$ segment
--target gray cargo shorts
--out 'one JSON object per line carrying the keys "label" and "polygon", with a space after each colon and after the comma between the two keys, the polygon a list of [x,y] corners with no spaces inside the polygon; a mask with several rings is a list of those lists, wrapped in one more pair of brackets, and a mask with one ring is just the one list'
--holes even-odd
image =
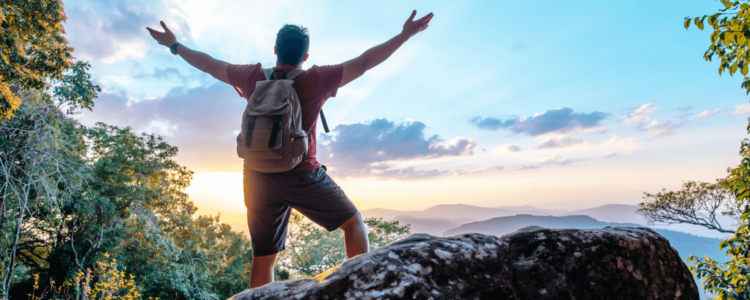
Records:
{"label": "gray cargo shorts", "polygon": [[329,231],[334,231],[357,213],[357,209],[337,184],[327,175],[324,167],[307,171],[297,171],[278,173],[263,173],[251,170],[245,165],[244,170],[244,193],[248,224],[250,233],[254,256],[263,256],[277,253],[285,249],[285,240],[292,207],[312,221]]}

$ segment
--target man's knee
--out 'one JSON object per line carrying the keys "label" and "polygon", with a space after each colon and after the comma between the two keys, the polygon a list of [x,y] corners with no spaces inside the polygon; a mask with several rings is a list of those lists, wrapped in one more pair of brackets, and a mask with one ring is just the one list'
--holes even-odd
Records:
{"label": "man's knee", "polygon": [[341,229],[344,231],[347,231],[360,225],[363,226],[364,224],[362,218],[362,217],[359,211],[357,211],[356,214],[339,227]]}

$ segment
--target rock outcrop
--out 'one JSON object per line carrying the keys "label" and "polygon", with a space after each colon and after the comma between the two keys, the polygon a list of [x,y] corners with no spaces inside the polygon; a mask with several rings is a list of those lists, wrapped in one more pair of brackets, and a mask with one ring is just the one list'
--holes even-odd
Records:
{"label": "rock outcrop", "polygon": [[497,237],[478,234],[468,234],[447,238],[439,238],[424,234],[415,235],[370,253],[356,257],[313,279],[303,279],[275,282],[260,288],[245,291],[233,296],[232,300],[272,299],[460,299],[700,299],[697,287],[688,269],[666,239],[647,228],[611,228],[579,230],[573,229],[546,229],[539,227],[526,227],[508,235]]}

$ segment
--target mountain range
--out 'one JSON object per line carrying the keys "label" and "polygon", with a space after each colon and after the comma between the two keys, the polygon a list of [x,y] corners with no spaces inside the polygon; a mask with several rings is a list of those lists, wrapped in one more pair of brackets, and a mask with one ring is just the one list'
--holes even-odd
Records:
{"label": "mountain range", "polygon": [[[723,238],[729,235],[714,231],[698,226],[686,224],[675,224],[671,225],[659,224],[649,224],[637,211],[639,207],[635,205],[619,204],[610,204],[592,208],[570,211],[541,209],[531,206],[514,206],[484,207],[461,204],[444,204],[417,211],[405,211],[376,208],[361,211],[363,217],[367,218],[371,217],[382,218],[387,221],[398,221],[402,223],[411,224],[412,233],[426,233],[437,236],[443,236],[446,230],[456,228],[462,224],[486,220],[498,217],[521,215],[554,216],[581,215],[589,216],[599,221],[605,222],[637,224],[641,226],[678,231],[711,238]],[[731,217],[721,215],[718,219],[726,227],[731,228],[734,221]]]}

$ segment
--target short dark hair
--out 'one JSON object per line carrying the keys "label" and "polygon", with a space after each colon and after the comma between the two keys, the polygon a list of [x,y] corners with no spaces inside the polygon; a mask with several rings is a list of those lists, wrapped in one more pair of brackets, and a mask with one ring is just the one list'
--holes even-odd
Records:
{"label": "short dark hair", "polygon": [[285,24],[279,31],[277,34],[276,45],[278,59],[281,63],[295,66],[301,62],[309,48],[309,36],[307,28],[297,25]]}

